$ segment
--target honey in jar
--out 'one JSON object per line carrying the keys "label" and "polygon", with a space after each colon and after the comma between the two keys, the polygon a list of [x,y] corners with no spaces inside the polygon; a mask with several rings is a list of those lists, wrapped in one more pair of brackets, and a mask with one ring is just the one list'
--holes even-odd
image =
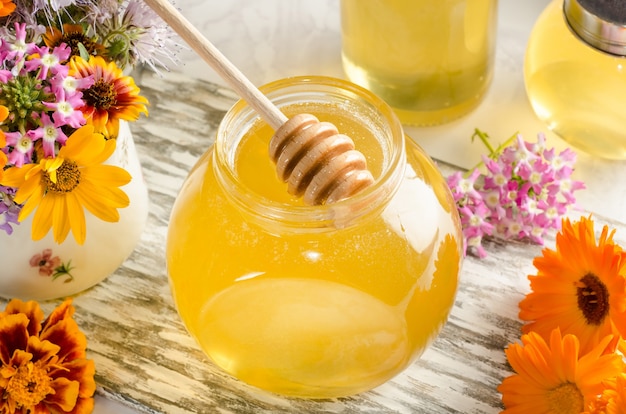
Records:
{"label": "honey in jar", "polygon": [[369,92],[344,80],[320,77],[299,77],[274,82],[261,89],[287,116],[308,112],[332,124],[355,141],[356,148],[365,155],[376,182],[355,196],[332,204],[309,206],[288,193],[267,153],[273,132],[243,101],[236,104],[226,115],[217,132],[216,142],[200,159],[184,183],[173,208],[167,240],[167,267],[177,309],[186,327],[212,361],[227,372],[249,384],[284,395],[313,398],[324,398],[350,395],[376,387],[407,368],[435,338],[446,322],[455,298],[462,255],[462,239],[456,207],[444,180],[430,158],[410,140],[405,140],[401,126],[390,107]]}
{"label": "honey in jar", "polygon": [[443,1],[421,0],[341,0],[342,59],[344,69],[350,80],[370,90],[382,98],[394,108],[401,121],[405,124],[423,126],[445,123],[467,114],[481,102],[492,80],[495,52],[497,0],[447,0]]}

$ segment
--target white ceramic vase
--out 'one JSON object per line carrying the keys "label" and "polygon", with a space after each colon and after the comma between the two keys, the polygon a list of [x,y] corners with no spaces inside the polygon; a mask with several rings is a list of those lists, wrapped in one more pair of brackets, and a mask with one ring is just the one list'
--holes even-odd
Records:
{"label": "white ceramic vase", "polygon": [[106,163],[124,168],[132,175],[132,181],[122,188],[130,197],[130,205],[119,210],[120,220],[114,223],[104,222],[85,210],[87,234],[83,245],[76,244],[71,232],[61,244],[56,243],[51,232],[38,242],[31,239],[32,213],[25,221],[15,226],[12,235],[0,231],[0,296],[7,298],[17,297],[26,300],[46,300],[71,296],[95,285],[114,272],[133,251],[144,228],[148,213],[148,192],[142,173],[131,130],[126,122],[122,121],[115,151]]}

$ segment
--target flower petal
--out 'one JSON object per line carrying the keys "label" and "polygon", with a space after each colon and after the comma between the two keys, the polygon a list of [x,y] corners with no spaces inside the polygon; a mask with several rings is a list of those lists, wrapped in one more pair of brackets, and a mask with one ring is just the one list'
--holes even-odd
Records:
{"label": "flower petal", "polygon": [[41,324],[44,318],[44,315],[37,301],[30,301],[24,302],[19,299],[12,299],[7,305],[4,312],[0,314],[0,318],[10,314],[16,314],[21,313],[26,315],[29,320],[28,331],[29,335],[38,335],[41,329]]}
{"label": "flower petal", "polygon": [[68,196],[60,196],[49,194],[48,196],[50,199],[55,198],[53,210],[52,227],[55,242],[62,243],[66,238],[70,229],[70,220],[67,202]]}
{"label": "flower petal", "polygon": [[65,319],[44,330],[39,338],[46,340],[62,347],[58,354],[61,363],[69,362],[75,359],[80,359],[85,358],[87,342],[85,335],[80,330],[74,319]]}
{"label": "flower petal", "polygon": [[[79,383],[62,377],[58,377],[51,381],[50,385],[54,389],[54,393],[47,396],[45,400],[46,405],[50,406],[51,405],[59,407],[64,412],[71,412],[75,406],[78,399],[79,389]],[[49,407],[52,413],[53,407]]]}
{"label": "flower petal", "polygon": [[22,314],[10,314],[0,318],[0,361],[2,361],[3,365],[10,365],[11,358],[16,350],[25,350],[28,343],[28,329],[29,321],[26,315]]}
{"label": "flower petal", "polygon": [[131,182],[132,176],[124,169],[120,167],[109,165],[94,165],[85,168],[81,171],[86,180],[87,179],[110,187],[120,187]]}
{"label": "flower petal", "polygon": [[52,226],[55,206],[54,198],[54,194],[46,194],[41,200],[34,216],[31,231],[31,237],[35,240],[40,240],[47,234]]}
{"label": "flower petal", "polygon": [[43,323],[40,338],[43,340],[48,340],[62,347],[62,351],[58,354],[63,361],[85,358],[86,338],[83,333],[79,330],[78,326],[72,317],[75,310],[71,299],[68,299],[52,311]]}
{"label": "flower petal", "polygon": [[95,361],[82,358],[83,359],[75,359],[69,362],[62,364],[61,368],[51,371],[51,375],[58,377],[63,377],[75,382],[79,383],[79,397],[84,398],[88,398],[94,395],[96,388],[96,383],[94,379],[95,371]]}
{"label": "flower petal", "polygon": [[80,203],[76,192],[68,194],[65,198],[66,202],[66,214],[68,219],[68,228],[71,228],[74,238],[79,245],[83,245],[86,237],[86,227],[85,216],[83,210],[83,208]]}
{"label": "flower petal", "polygon": [[45,192],[44,188],[40,185],[31,195],[23,206],[19,213],[18,218],[20,222],[26,219],[32,212],[40,203],[44,196]]}
{"label": "flower petal", "polygon": [[30,336],[28,339],[28,352],[33,355],[33,360],[38,361],[36,360],[50,361],[56,356],[61,347],[48,341],[42,341],[36,336]]}

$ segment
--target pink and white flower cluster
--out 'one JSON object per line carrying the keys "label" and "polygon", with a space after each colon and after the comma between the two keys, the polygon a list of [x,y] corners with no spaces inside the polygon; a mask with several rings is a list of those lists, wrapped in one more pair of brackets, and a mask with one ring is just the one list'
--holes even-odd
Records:
{"label": "pink and white flower cluster", "polygon": [[465,174],[458,172],[451,175],[446,179],[457,205],[461,220],[465,242],[465,252],[484,258],[487,254],[483,245],[483,236],[492,236],[505,239],[527,240],[543,245],[543,238],[550,229],[560,230],[561,219],[575,204],[574,192],[584,188],[584,184],[571,178],[577,154],[568,148],[557,154],[554,148],[546,149],[545,134],[539,134],[536,143],[526,142],[519,133],[512,144],[505,147],[501,153],[492,153],[491,157],[483,156],[485,173],[477,167]]}
{"label": "pink and white flower cluster", "polygon": [[[25,24],[16,24],[16,38],[13,43],[0,38],[0,83],[5,84],[4,93],[14,95],[14,101],[21,101],[24,107],[22,111],[13,112],[3,124],[14,126],[4,133],[7,141],[8,159],[10,164],[20,167],[26,162],[31,162],[35,142],[41,138],[44,157],[51,157],[55,156],[55,143],[64,144],[67,139],[64,127],[78,128],[86,123],[85,119],[79,108],[84,106],[81,90],[87,89],[93,85],[93,77],[77,79],[68,75],[69,69],[65,62],[70,58],[71,49],[64,44],[53,48],[25,42],[26,35]],[[40,104],[42,111],[32,111],[33,107]],[[30,99],[34,94],[38,94],[37,99]]]}
{"label": "pink and white flower cluster", "polygon": [[[20,167],[27,163],[33,162],[38,143],[41,149],[39,156],[54,157],[58,147],[64,145],[69,133],[87,123],[80,109],[84,104],[82,91],[92,86],[94,82],[93,76],[79,79],[70,76],[68,65],[64,63],[69,59],[71,51],[65,44],[52,48],[27,41],[26,24],[15,23],[15,38],[0,38],[0,103],[11,108],[8,117],[0,122],[7,143],[0,150],[5,152],[8,166]],[[14,189],[0,186],[0,229],[12,234],[12,225],[17,224],[17,214],[21,207],[13,202]]]}

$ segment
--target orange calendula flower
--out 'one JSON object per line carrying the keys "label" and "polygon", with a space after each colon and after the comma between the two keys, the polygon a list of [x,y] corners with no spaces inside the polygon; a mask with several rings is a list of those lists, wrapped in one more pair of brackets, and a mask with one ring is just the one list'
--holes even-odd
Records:
{"label": "orange calendula flower", "polygon": [[559,327],[564,334],[573,334],[579,337],[581,352],[587,352],[608,335],[612,335],[617,339],[626,337],[626,254],[613,240],[614,231],[610,233],[607,226],[604,227],[597,242],[592,219],[582,218],[578,222],[572,223],[567,219],[563,220],[562,229],[556,236],[556,251],[544,248],[542,257],[536,257],[533,263],[538,271],[536,276],[529,276],[532,291],[520,303],[520,318],[528,323],[523,326],[523,332],[535,331],[547,340],[553,328]]}
{"label": "orange calendula flower", "polygon": [[8,16],[10,14],[15,10],[16,6],[11,0],[0,0],[0,17]]}
{"label": "orange calendula flower", "polygon": [[92,125],[86,125],[74,132],[68,139],[55,158],[45,158],[36,164],[25,164],[21,168],[13,167],[6,170],[0,184],[18,188],[14,199],[16,203],[24,203],[17,220],[22,221],[35,210],[32,228],[32,239],[38,240],[44,237],[52,228],[55,242],[59,243],[63,242],[71,229],[76,242],[83,245],[86,235],[86,225],[83,207],[96,217],[109,222],[116,222],[120,219],[117,209],[129,206],[129,198],[120,187],[130,182],[131,175],[121,167],[101,164],[109,158],[115,149],[116,140],[104,140],[101,134],[95,133]]}
{"label": "orange calendula flower", "polygon": [[604,353],[608,345],[613,339],[611,335],[604,338],[589,353],[581,354],[578,339],[573,335],[561,335],[561,331],[557,328],[552,331],[548,343],[534,331],[521,337],[522,344],[511,344],[505,351],[509,362],[516,374],[505,378],[497,389],[501,393],[505,409],[502,414],[548,413],[553,414],[580,414],[601,394],[604,388],[603,380],[621,375],[625,368],[621,356],[615,353]]}
{"label": "orange calendula flower", "polygon": [[93,77],[95,83],[89,88],[82,91],[85,105],[76,109],[81,111],[89,123],[93,124],[97,132],[101,133],[108,138],[116,138],[119,130],[119,120],[136,121],[142,112],[147,115],[147,108],[148,100],[144,97],[139,95],[140,90],[136,85],[132,77],[123,75],[122,70],[113,62],[108,63],[100,56],[91,56],[88,62],[78,56],[71,59],[69,75],[79,79]]}
{"label": "orange calendula flower", "polygon": [[605,381],[605,388],[601,396],[599,396],[597,400],[593,402],[583,414],[626,414],[626,373],[621,374],[623,375]]}
{"label": "orange calendula flower", "polygon": [[86,338],[73,318],[74,308],[69,299],[57,307],[44,321],[44,315],[38,304],[34,301],[24,302],[14,299],[7,306],[4,312],[0,313],[0,387],[2,394],[0,401],[0,412],[7,414],[42,413],[63,413],[86,414],[92,412],[94,404],[93,396],[96,386],[94,378],[95,372],[94,362],[86,358]]}
{"label": "orange calendula flower", "polygon": [[6,120],[9,114],[9,111],[7,107],[2,105],[0,105],[0,125]]}

